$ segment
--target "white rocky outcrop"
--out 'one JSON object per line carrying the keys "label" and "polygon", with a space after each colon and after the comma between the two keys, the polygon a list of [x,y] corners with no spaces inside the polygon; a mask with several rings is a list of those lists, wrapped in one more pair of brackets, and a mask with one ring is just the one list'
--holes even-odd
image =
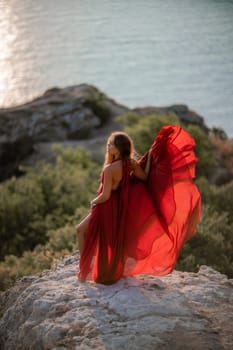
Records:
{"label": "white rocky outcrop", "polygon": [[233,281],[225,276],[206,266],[201,266],[199,273],[176,272],[164,277],[142,276],[124,279],[110,286],[88,282],[82,283],[76,277],[78,258],[78,252],[62,262],[55,270],[45,271],[39,276],[24,277],[12,288],[1,295],[0,348],[4,350],[38,350],[47,349],[54,350],[77,349],[121,349],[167,350],[196,349],[200,350],[211,349],[216,350],[233,348],[232,322],[233,318]]}

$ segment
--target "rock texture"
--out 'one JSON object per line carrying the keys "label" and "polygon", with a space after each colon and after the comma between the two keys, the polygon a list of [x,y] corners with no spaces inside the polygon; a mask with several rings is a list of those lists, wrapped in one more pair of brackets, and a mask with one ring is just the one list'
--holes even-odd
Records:
{"label": "rock texture", "polygon": [[[95,87],[85,84],[63,88],[53,88],[47,91],[41,96],[28,103],[12,108],[4,109],[0,109],[0,182],[11,176],[20,174],[19,165],[33,165],[35,161],[41,159],[52,160],[54,155],[51,152],[51,143],[56,142],[68,142],[80,146],[79,140],[88,139],[85,143],[85,147],[90,150],[100,149],[105,141],[107,136],[112,130],[123,128],[115,121],[115,117],[121,115],[130,110],[111,99]],[[175,113],[183,122],[197,124],[207,131],[202,117],[191,111],[184,105],[176,105],[167,107],[150,107],[140,108],[132,110],[142,115],[154,113],[160,114]],[[99,152],[97,152],[97,161],[99,158]]]}
{"label": "rock texture", "polygon": [[199,273],[176,272],[164,277],[141,276],[137,278],[131,278],[123,279],[113,285],[109,286],[91,283],[83,283],[77,280],[76,276],[78,259],[78,252],[62,262],[54,271],[46,271],[40,276],[24,277],[13,288],[1,295],[1,307],[2,317],[0,323],[0,347],[4,350],[42,350],[47,349],[54,350],[77,349],[119,349],[174,350],[189,349],[212,350],[233,349],[232,323],[233,319],[233,281],[225,276],[206,266],[201,266]]}
{"label": "rock texture", "polygon": [[195,112],[190,110],[187,105],[178,104],[180,105],[173,105],[165,107],[152,107],[136,108],[132,111],[134,111],[138,114],[142,115],[142,116],[154,114],[158,115],[162,115],[170,113],[174,113],[178,116],[180,120],[186,124],[192,124],[200,126],[203,130],[208,131],[208,129],[205,124],[204,122],[204,118],[199,115]]}
{"label": "rock texture", "polygon": [[5,179],[18,171],[18,166],[25,157],[35,152],[36,144],[42,142],[59,142],[67,140],[74,140],[81,139],[95,135],[96,130],[109,121],[115,116],[125,113],[128,109],[109,98],[93,86],[82,84],[61,89],[55,88],[48,90],[41,97],[37,98],[30,102],[17,107],[5,109],[0,109],[0,164],[1,170],[0,177],[0,181]]}

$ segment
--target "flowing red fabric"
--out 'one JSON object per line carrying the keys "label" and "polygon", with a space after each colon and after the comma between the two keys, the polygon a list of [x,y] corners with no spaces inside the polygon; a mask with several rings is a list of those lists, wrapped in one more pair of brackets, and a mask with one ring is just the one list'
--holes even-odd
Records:
{"label": "flowing red fabric", "polygon": [[[123,161],[123,174],[120,186],[117,190],[113,190],[109,200],[96,206],[92,210],[83,251],[80,260],[80,270],[77,276],[83,280],[93,280],[99,283],[108,284],[114,283],[121,278],[141,274],[164,275],[172,272],[175,266],[182,247],[196,232],[196,227],[201,217],[201,199],[199,191],[193,181],[197,159],[193,151],[195,143],[191,136],[179,126],[166,126],[161,129],[152,146],[152,155],[151,168],[147,182],[140,181],[130,173],[130,161]],[[145,167],[148,152],[140,160],[141,167]],[[99,191],[101,193],[102,185]]]}

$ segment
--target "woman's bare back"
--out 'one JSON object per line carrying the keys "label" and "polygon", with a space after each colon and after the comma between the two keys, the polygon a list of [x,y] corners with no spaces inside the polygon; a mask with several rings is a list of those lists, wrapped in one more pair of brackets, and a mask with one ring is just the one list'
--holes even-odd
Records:
{"label": "woman's bare back", "polygon": [[[112,176],[112,190],[116,190],[119,186],[122,178],[123,171],[122,167],[123,168],[122,160],[118,160],[108,165],[110,168],[111,166]],[[147,176],[135,159],[130,159],[131,171],[136,177],[142,180],[146,180]]]}
{"label": "woman's bare back", "polygon": [[122,160],[118,160],[113,163],[109,165],[111,167],[112,175],[112,190],[116,190],[119,186],[122,178]]}

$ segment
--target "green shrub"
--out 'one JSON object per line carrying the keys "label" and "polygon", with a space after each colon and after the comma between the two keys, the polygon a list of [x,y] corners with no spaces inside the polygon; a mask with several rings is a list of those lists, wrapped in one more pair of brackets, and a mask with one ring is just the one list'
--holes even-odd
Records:
{"label": "green shrub", "polygon": [[156,135],[160,131],[163,126],[168,125],[179,125],[179,121],[175,114],[162,115],[162,116],[153,115],[142,117],[136,114],[131,112],[124,115],[118,118],[118,121],[122,122],[125,126],[124,131],[130,135],[133,139],[136,151],[141,155],[148,151],[152,144]]}
{"label": "green shrub", "polygon": [[212,173],[217,163],[217,155],[215,151],[215,149],[210,140],[204,131],[197,126],[195,125],[189,125],[184,127],[184,128],[194,139],[196,143],[195,149],[195,153],[198,158],[196,173],[197,176],[202,176],[209,177]]}
{"label": "green shrub", "polygon": [[203,205],[203,214],[202,219],[198,227],[197,233],[184,247],[178,260],[177,269],[189,271],[197,271],[201,265],[208,265],[232,278],[233,276],[233,238],[232,234],[233,230],[233,224],[229,222],[229,216],[227,212],[219,213],[215,211],[209,206]]}
{"label": "green shrub", "polygon": [[0,259],[3,259],[5,255],[10,254],[18,255],[22,254],[24,250],[31,250],[38,244],[44,244],[48,240],[47,233],[48,231],[65,225],[70,217],[74,214],[76,208],[84,206],[89,207],[90,200],[96,192],[99,181],[99,166],[91,160],[90,155],[83,150],[63,149],[57,146],[57,160],[55,165],[42,162],[37,163],[34,168],[24,168],[27,172],[25,176],[18,179],[13,178],[0,185],[0,237],[1,241],[0,252]]}
{"label": "green shrub", "polygon": [[198,228],[196,236],[185,245],[178,261],[177,267],[182,270],[195,271],[203,264],[211,266],[217,270],[228,275],[229,277],[233,277],[233,217],[232,213],[233,203],[233,181],[225,185],[219,186],[210,185],[206,178],[202,177],[197,180],[197,184],[202,196],[203,208],[202,218]]}
{"label": "green shrub", "polygon": [[107,105],[107,99],[105,94],[96,90],[91,93],[86,101],[86,105],[91,108],[95,115],[100,119],[101,123],[101,125],[105,124],[105,122],[109,119],[111,112],[108,106]]}
{"label": "green shrub", "polygon": [[156,136],[163,126],[168,125],[181,125],[194,139],[196,143],[195,153],[198,158],[198,160],[196,172],[197,176],[203,176],[208,177],[211,173],[216,165],[217,157],[214,147],[207,136],[202,129],[201,130],[198,126],[192,125],[185,126],[187,125],[182,124],[176,115],[172,113],[165,115],[151,115],[143,117],[138,115],[135,113],[130,112],[118,118],[118,120],[124,124],[125,126],[124,130],[131,136],[134,142],[137,152],[141,155],[145,153],[151,146]]}
{"label": "green shrub", "polygon": [[[41,188],[35,185],[35,182],[30,179],[23,178],[19,180],[12,178],[2,185],[0,187],[0,236],[1,240],[0,253],[0,257],[3,258],[5,254],[15,254],[18,250],[22,252],[25,248],[25,242],[28,249],[32,248],[32,244],[45,243],[45,238],[43,234],[46,227],[42,215],[45,211],[46,206]],[[37,232],[32,243],[33,227],[30,231],[30,224],[36,223],[38,218],[40,219],[40,223],[37,228]]]}
{"label": "green shrub", "polygon": [[206,179],[202,177],[197,180],[197,184],[202,196],[202,200],[205,204],[209,204],[213,210],[219,213],[220,214],[225,213],[228,215],[228,219],[230,223],[233,223],[233,181],[230,182],[226,184],[219,186],[209,184],[207,180]]}
{"label": "green shrub", "polygon": [[47,238],[48,236],[48,242],[44,245],[37,245],[33,251],[24,251],[21,257],[17,257],[13,255],[6,255],[4,261],[0,262],[0,290],[4,290],[12,286],[15,282],[15,281],[23,276],[30,275],[34,275],[46,269],[54,269],[63,258],[78,249],[75,226],[89,213],[89,208],[80,207],[75,210],[75,215],[69,218],[68,223],[63,227],[53,230],[48,231]]}
{"label": "green shrub", "polygon": [[216,186],[212,186],[212,191],[209,196],[207,200],[215,210],[221,213],[227,212],[229,215],[229,220],[232,224],[233,222],[233,181],[230,182],[224,185],[218,187]]}

